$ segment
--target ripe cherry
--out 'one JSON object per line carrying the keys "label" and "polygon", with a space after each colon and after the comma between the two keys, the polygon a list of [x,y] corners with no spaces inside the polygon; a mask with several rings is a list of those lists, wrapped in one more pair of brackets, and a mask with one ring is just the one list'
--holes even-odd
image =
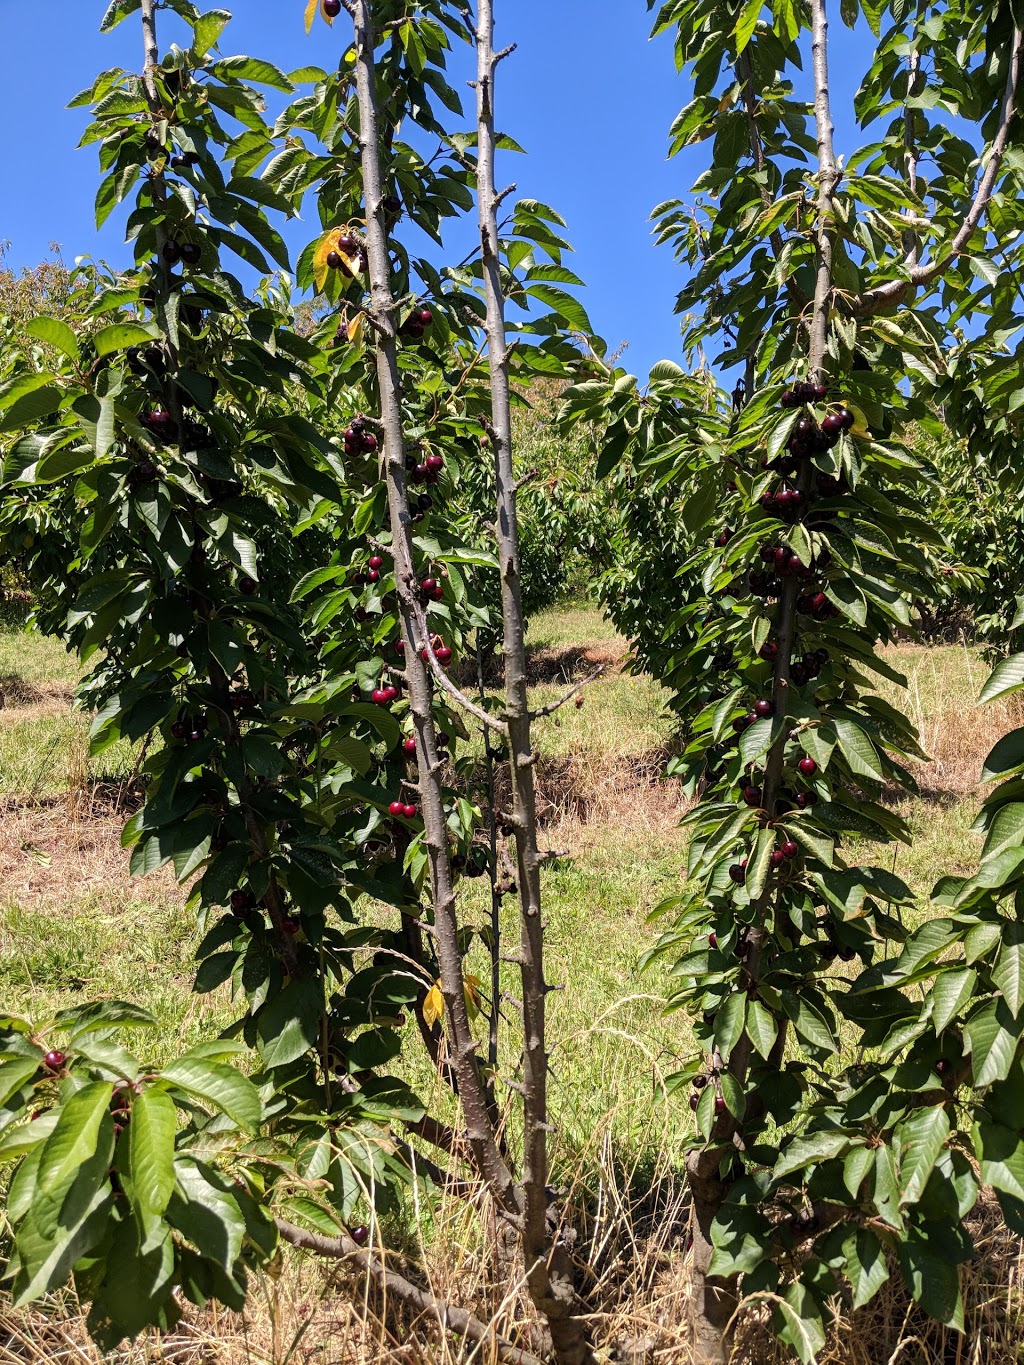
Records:
{"label": "ripe cherry", "polygon": [[436,589],[437,585],[437,580],[431,577],[427,577],[421,580],[420,587],[422,592],[428,595]]}
{"label": "ripe cherry", "polygon": [[[369,1229],[363,1225],[358,1225],[350,1230],[350,1234],[353,1241],[359,1246],[363,1246],[367,1241],[369,1234]],[[340,12],[341,4],[341,0],[325,0],[325,9],[333,16]]]}
{"label": "ripe cherry", "polygon": [[761,788],[753,786],[748,786],[743,789],[743,798],[746,804],[752,807],[757,807],[761,805],[762,797],[762,793]]}
{"label": "ripe cherry", "polygon": [[366,575],[367,579],[370,583],[375,583],[379,581],[380,577],[379,571],[375,569],[370,569]]}
{"label": "ripe cherry", "polygon": [[434,651],[438,662],[444,665],[450,662],[453,653],[449,647],[442,645]]}
{"label": "ripe cherry", "polygon": [[371,453],[375,452],[378,446],[377,437],[372,433],[365,433],[362,437],[362,448],[365,453]]}
{"label": "ripe cherry", "polygon": [[389,813],[394,817],[401,817],[404,812],[405,806],[403,802],[399,800],[394,800],[389,805]]}
{"label": "ripe cherry", "polygon": [[782,846],[782,853],[785,858],[791,859],[798,854],[799,848],[796,842],[792,840],[786,840]]}
{"label": "ripe cherry", "polygon": [[726,1110],[726,1103],[724,1097],[721,1095],[716,1095],[714,1102],[714,1110],[717,1116],[723,1114]]}
{"label": "ripe cherry", "polygon": [[742,716],[733,719],[731,723],[732,728],[737,734],[742,732],[748,727],[748,717]]}
{"label": "ripe cherry", "polygon": [[773,868],[779,868],[785,860],[783,852],[780,850],[774,850],[770,856],[770,863]]}
{"label": "ripe cherry", "polygon": [[406,754],[413,755],[416,753],[416,740],[412,737],[407,737],[403,742],[403,749]]}
{"label": "ripe cherry", "polygon": [[281,931],[289,936],[293,936],[299,932],[301,928],[301,921],[291,916],[285,916],[281,922]]}
{"label": "ripe cherry", "polygon": [[382,557],[378,555],[374,555],[369,560],[369,569],[378,571],[384,566],[384,561]]}
{"label": "ripe cherry", "polygon": [[405,653],[405,642],[401,639],[397,639],[394,643],[395,652],[401,655]]}
{"label": "ripe cherry", "polygon": [[232,910],[239,911],[245,910],[249,905],[249,895],[246,891],[240,890],[235,890],[230,897],[230,905]]}
{"label": "ripe cherry", "polygon": [[777,658],[778,652],[778,645],[774,642],[765,642],[759,649],[758,654],[761,659],[768,662],[772,662]]}
{"label": "ripe cherry", "polygon": [[837,410],[837,416],[841,419],[843,431],[852,429],[856,422],[856,418],[853,412],[843,406]]}
{"label": "ripe cherry", "polygon": [[838,436],[844,429],[843,420],[838,412],[833,412],[826,415],[823,419],[821,425],[822,432],[829,436]]}
{"label": "ripe cherry", "polygon": [[418,318],[420,323],[424,329],[430,327],[433,322],[433,314],[429,308],[423,306],[418,313]]}
{"label": "ripe cherry", "polygon": [[754,712],[757,718],[765,718],[770,717],[773,713],[774,709],[772,701],[767,699],[758,699],[754,705]]}
{"label": "ripe cherry", "polygon": [[745,867],[738,864],[732,864],[729,869],[729,875],[733,882],[737,884],[744,884],[746,874]]}
{"label": "ripe cherry", "polygon": [[387,704],[389,699],[386,689],[376,688],[371,692],[371,700],[374,704],[381,705]]}
{"label": "ripe cherry", "polygon": [[239,590],[245,595],[252,595],[256,593],[258,589],[258,585],[256,581],[248,576],[243,576],[239,581]]}
{"label": "ripe cherry", "polygon": [[692,1092],[689,1098],[689,1106],[694,1112],[698,1108],[700,1096],[697,1092]]}
{"label": "ripe cherry", "polygon": [[431,454],[426,459],[425,464],[428,472],[435,474],[440,472],[444,465],[444,458],[439,454]]}
{"label": "ripe cherry", "polygon": [[397,699],[399,694],[397,687],[392,684],[388,684],[383,690],[388,703]]}
{"label": "ripe cherry", "polygon": [[816,794],[812,792],[802,792],[797,794],[796,799],[797,806],[801,809],[807,809],[816,804],[817,798]]}
{"label": "ripe cherry", "polygon": [[418,812],[415,804],[404,804],[402,810],[403,818],[410,819],[415,817]]}
{"label": "ripe cherry", "polygon": [[824,401],[828,395],[828,389],[826,385],[821,383],[817,383],[811,386],[811,396],[815,401],[820,402]]}
{"label": "ripe cherry", "polygon": [[934,1064],[935,1071],[941,1076],[948,1075],[952,1069],[952,1064],[948,1059],[940,1058]]}
{"label": "ripe cherry", "polygon": [[182,261],[186,264],[193,266],[199,264],[202,256],[202,250],[200,245],[195,243],[183,243],[180,247],[180,253]]}
{"label": "ripe cherry", "polygon": [[358,242],[355,237],[350,234],[345,234],[338,239],[337,246],[338,250],[345,254],[350,256],[354,255],[358,252],[359,246]]}
{"label": "ripe cherry", "polygon": [[169,240],[164,245],[161,253],[163,258],[167,263],[172,265],[177,263],[181,258],[181,248],[177,242],[173,240]]}
{"label": "ripe cherry", "polygon": [[175,721],[171,727],[171,734],[174,739],[179,740],[184,740],[189,733],[189,727],[184,721]]}
{"label": "ripe cherry", "polygon": [[341,269],[342,264],[342,256],[337,250],[331,250],[326,257],[326,263],[328,267],[333,270]]}
{"label": "ripe cherry", "polygon": [[709,935],[709,947],[712,949],[717,949],[718,944],[717,935],[713,930]]}
{"label": "ripe cherry", "polygon": [[808,756],[806,756],[799,761],[797,766],[801,774],[807,777],[813,776],[817,771],[817,764],[815,760]]}
{"label": "ripe cherry", "polygon": [[65,1054],[57,1050],[50,1050],[45,1055],[43,1061],[45,1066],[52,1071],[57,1071],[62,1068],[66,1060]]}

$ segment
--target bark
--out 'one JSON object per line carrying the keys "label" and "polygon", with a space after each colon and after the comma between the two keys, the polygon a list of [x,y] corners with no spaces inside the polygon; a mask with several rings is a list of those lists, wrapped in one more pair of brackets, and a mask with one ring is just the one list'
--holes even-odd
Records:
{"label": "bark", "polygon": [[497,496],[496,524],[502,595],[505,716],[508,730],[520,915],[519,963],[522,983],[523,1049],[523,1108],[522,1231],[526,1278],[532,1301],[548,1323],[555,1359],[562,1365],[582,1365],[593,1360],[574,1286],[570,1253],[548,1196],[547,1103],[548,1055],[545,1030],[546,983],[544,973],[541,890],[533,748],[527,686],[525,632],[520,579],[518,523],[513,465],[508,353],[499,254],[498,206],[501,201],[495,183],[494,87],[501,53],[495,53],[493,0],[479,0],[477,20],[478,209],[487,310],[486,324],[492,409],[491,420]]}
{"label": "bark", "polygon": [[396,302],[391,289],[391,266],[385,213],[376,81],[375,40],[370,0],[353,0],[349,7],[353,18],[356,53],[356,78],[360,120],[360,157],[365,201],[366,243],[370,280],[370,319],[375,338],[374,362],[378,385],[383,435],[383,469],[387,484],[394,567],[405,648],[405,675],[417,743],[418,795],[430,865],[436,943],[451,1058],[467,1128],[467,1140],[476,1167],[503,1208],[518,1212],[517,1192],[511,1173],[497,1146],[466,1008],[454,891],[441,782],[441,764],[431,709],[431,676],[420,652],[430,641],[423,636],[423,615],[416,594],[416,577],[407,491],[401,389],[397,356]]}

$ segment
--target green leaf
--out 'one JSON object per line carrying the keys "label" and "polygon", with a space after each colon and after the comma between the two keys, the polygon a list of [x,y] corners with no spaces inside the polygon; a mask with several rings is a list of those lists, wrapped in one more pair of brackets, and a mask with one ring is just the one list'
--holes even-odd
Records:
{"label": "green leaf", "polygon": [[197,57],[203,57],[218,41],[225,27],[231,18],[230,12],[223,10],[212,10],[200,16],[196,21],[194,27],[193,50]]}
{"label": "green leaf", "polygon": [[763,8],[764,0],[745,0],[734,30],[737,54],[742,53],[748,44],[756,28],[759,17]]}
{"label": "green leaf", "polygon": [[776,1300],[775,1309],[781,1324],[777,1328],[778,1337],[793,1348],[803,1365],[813,1365],[825,1344],[826,1337],[820,1307],[805,1285],[799,1282],[790,1286],[785,1298]]}
{"label": "green leaf", "polygon": [[965,1039],[971,1056],[974,1085],[981,1087],[1006,1078],[1013,1063],[1021,1030],[1024,1026],[1024,1019],[1015,1020],[1003,1002],[997,999],[991,1001],[970,1017],[964,1028]]}
{"label": "green leaf", "polygon": [[110,1082],[93,1082],[85,1085],[69,1099],[62,1110],[55,1129],[46,1142],[41,1155],[39,1169],[39,1184],[43,1189],[58,1190],[69,1184],[78,1170],[95,1152],[101,1122],[107,1115],[113,1088]]}
{"label": "green leaf", "polygon": [[836,716],[831,719],[838,737],[839,747],[854,774],[884,781],[884,775],[875,746],[870,736],[861,726],[845,717]]}
{"label": "green leaf", "polygon": [[202,1100],[228,1115],[242,1130],[255,1131],[262,1120],[262,1106],[258,1092],[250,1080],[230,1065],[210,1060],[194,1051],[175,1060],[160,1073],[160,1080]]}
{"label": "green leaf", "polygon": [[903,1276],[914,1298],[932,1318],[963,1331],[963,1308],[960,1293],[957,1265],[950,1259],[944,1233],[945,1225],[924,1224],[921,1228],[910,1229],[906,1238],[897,1244],[897,1254]]}
{"label": "green leaf", "polygon": [[316,980],[302,979],[291,982],[266,1005],[257,1018],[258,1048],[265,1065],[269,1068],[285,1065],[305,1054],[318,1040],[323,1003],[321,990]]}
{"label": "green leaf", "polygon": [[746,996],[744,991],[735,991],[726,998],[716,1014],[714,1026],[715,1041],[724,1059],[727,1060],[743,1033],[746,1008]]}
{"label": "green leaf", "polygon": [[963,968],[943,971],[935,978],[931,990],[933,1004],[932,1025],[937,1033],[941,1033],[953,1019],[957,1017],[972,997],[977,979],[977,973],[972,968]]}
{"label": "green leaf", "polygon": [[869,1228],[861,1228],[848,1235],[843,1244],[843,1251],[846,1261],[845,1272],[853,1290],[855,1310],[870,1301],[889,1277],[884,1250],[876,1234]]}
{"label": "green leaf", "polygon": [[983,1182],[1002,1192],[1024,1202],[1024,1143],[1016,1132],[1000,1124],[992,1123],[983,1119],[974,1128],[975,1146],[978,1155]]}
{"label": "green leaf", "polygon": [[105,33],[112,31],[116,26],[126,18],[140,10],[142,0],[112,0],[100,23],[100,32]]}
{"label": "green leaf", "polygon": [[175,1104],[165,1092],[155,1087],[148,1087],[132,1102],[129,1129],[129,1155],[133,1201],[145,1217],[160,1217],[165,1211],[175,1186],[174,1156],[177,1121]]}
{"label": "green leaf", "polygon": [[944,1105],[916,1109],[894,1132],[900,1148],[900,1202],[905,1205],[919,1202],[932,1171],[950,1135],[950,1123]]}
{"label": "green leaf", "polygon": [[19,430],[52,415],[62,403],[65,391],[55,385],[47,385],[35,389],[14,401],[6,410],[0,418],[0,433]]}
{"label": "green leaf", "polygon": [[155,334],[154,329],[135,323],[116,323],[99,329],[93,339],[97,354],[102,357],[130,347],[143,345],[153,341]]}
{"label": "green leaf", "polygon": [[30,320],[25,326],[25,331],[37,339],[60,350],[71,360],[77,362],[79,358],[79,346],[74,333],[68,325],[59,319],[45,316],[39,316]]}
{"label": "green leaf", "polygon": [[1024,686],[1024,653],[1018,653],[1004,660],[996,667],[985,684],[979,697],[979,704],[983,704],[1008,694]]}
{"label": "green leaf", "polygon": [[268,86],[289,94],[293,89],[292,84],[283,72],[271,63],[261,59],[238,55],[220,59],[211,66],[212,73],[221,79],[245,81],[251,81]]}
{"label": "green leaf", "polygon": [[778,1023],[773,1014],[758,1000],[753,999],[748,1002],[746,1014],[746,1031],[759,1055],[767,1061],[778,1036]]}
{"label": "green leaf", "polygon": [[1009,1011],[1016,1018],[1024,1004],[1024,945],[1021,941],[1022,927],[1011,923],[1006,928],[997,962],[992,972],[992,982],[1000,992]]}

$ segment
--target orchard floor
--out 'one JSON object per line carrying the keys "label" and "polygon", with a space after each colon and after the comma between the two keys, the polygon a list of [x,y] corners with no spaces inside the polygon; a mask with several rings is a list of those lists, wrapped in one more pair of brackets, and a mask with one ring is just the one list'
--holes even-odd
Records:
{"label": "orchard floor", "polygon": [[[604,674],[543,725],[538,771],[545,819],[544,844],[563,855],[546,872],[549,978],[562,988],[550,998],[555,1180],[586,1215],[580,1250],[583,1280],[604,1358],[685,1365],[681,1318],[685,1263],[679,1168],[691,1117],[685,1102],[666,1097],[663,1082],[691,1048],[685,1017],[660,1012],[665,976],[637,968],[655,933],[646,920],[659,901],[682,886],[686,842],[677,825],[685,806],[678,785],[659,778],[674,737],[656,681],[626,672],[626,645],[595,610],[565,609],[540,616],[531,630],[531,667],[537,703],[553,702],[568,685],[604,665]],[[158,1015],[154,1059],[200,1040],[234,1017],[226,989],[198,998],[189,991],[196,931],[171,876],[131,879],[119,840],[137,756],[124,747],[89,760],[86,718],[70,707],[78,670],[59,645],[8,628],[0,631],[0,1005],[37,1018],[73,1001],[105,994],[139,1001]],[[169,1338],[147,1338],[115,1359],[213,1365],[225,1362],[490,1362],[490,1354],[431,1337],[423,1324],[398,1324],[352,1280],[329,1280],[321,1267],[294,1260],[278,1275],[261,1277],[248,1315],[197,1313]],[[932,759],[916,772],[923,794],[902,809],[915,834],[913,848],[882,853],[924,899],[940,873],[970,871],[979,846],[968,830],[976,808],[981,764],[993,742],[1015,722],[1008,707],[974,705],[987,669],[975,650],[950,647],[892,649],[889,657],[910,679],[901,703],[914,715]],[[986,1254],[970,1270],[971,1329],[966,1339],[923,1328],[893,1290],[837,1331],[821,1361],[862,1365],[1003,1365],[1022,1360],[1019,1248],[981,1213],[978,1239]],[[422,1255],[437,1286],[483,1314],[500,1303],[505,1286],[488,1284],[478,1255],[480,1228],[464,1206],[444,1203],[427,1228],[421,1219]],[[97,1360],[70,1301],[33,1314],[12,1312],[0,1297],[0,1362]],[[755,1365],[780,1359],[752,1315],[736,1359]],[[485,917],[483,886],[468,882],[467,922]],[[431,1075],[414,1070],[410,1079],[429,1090]]]}

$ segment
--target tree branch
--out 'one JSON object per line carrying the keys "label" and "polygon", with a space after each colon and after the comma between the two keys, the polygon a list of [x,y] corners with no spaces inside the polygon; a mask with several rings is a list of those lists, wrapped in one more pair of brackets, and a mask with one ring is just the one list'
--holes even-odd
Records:
{"label": "tree branch", "polygon": [[543,1365],[540,1360],[501,1337],[492,1326],[484,1323],[465,1310],[448,1304],[430,1291],[415,1285],[399,1273],[388,1268],[374,1252],[362,1249],[348,1236],[331,1237],[302,1228],[278,1218],[276,1225],[280,1237],[292,1246],[327,1259],[348,1261],[358,1266],[376,1283],[383,1293],[392,1295],[408,1305],[435,1318],[442,1331],[449,1331],[492,1348],[500,1360],[511,1365]]}
{"label": "tree branch", "polygon": [[552,714],[562,707],[590,683],[596,680],[605,672],[607,665],[602,664],[576,684],[558,700],[535,711],[530,713],[530,720],[534,721]]}
{"label": "tree branch", "polygon": [[502,1207],[519,1212],[518,1195],[512,1175],[498,1148],[467,1012],[445,809],[439,778],[440,767],[428,669],[416,647],[418,630],[412,526],[406,484],[402,402],[381,155],[381,134],[376,92],[375,34],[370,0],[351,0],[356,57],[355,66],[360,118],[360,158],[366,214],[366,242],[375,343],[374,363],[380,398],[384,443],[382,467],[386,475],[396,581],[406,655],[406,674],[416,738],[420,783],[420,803],[430,866],[435,936],[451,1055],[475,1166]]}
{"label": "tree branch", "polygon": [[989,202],[1007,149],[1011,124],[1017,112],[1017,97],[1021,74],[1022,31],[1015,27],[1010,52],[1008,73],[1000,108],[999,125],[989,151],[986,166],[969,209],[960,227],[950,242],[935,259],[925,264],[907,263],[907,278],[890,280],[849,300],[848,311],[855,316],[870,316],[900,303],[912,288],[929,284],[943,275],[967,246],[973,233],[980,224]]}
{"label": "tree branch", "polygon": [[525,629],[520,580],[518,521],[512,451],[511,401],[495,187],[494,83],[498,58],[494,52],[494,0],[479,0],[477,15],[477,191],[491,396],[491,429],[496,485],[496,534],[501,581],[506,720],[508,729],[520,916],[520,964],[523,1000],[523,1166],[521,1183],[523,1251],[528,1289],[534,1304],[547,1320],[558,1365],[590,1365],[594,1358],[579,1311],[568,1248],[550,1208],[548,1189],[548,1135],[547,1084],[549,1062],[545,1029],[544,933],[541,918],[541,858],[538,846],[536,798],[527,679]]}

